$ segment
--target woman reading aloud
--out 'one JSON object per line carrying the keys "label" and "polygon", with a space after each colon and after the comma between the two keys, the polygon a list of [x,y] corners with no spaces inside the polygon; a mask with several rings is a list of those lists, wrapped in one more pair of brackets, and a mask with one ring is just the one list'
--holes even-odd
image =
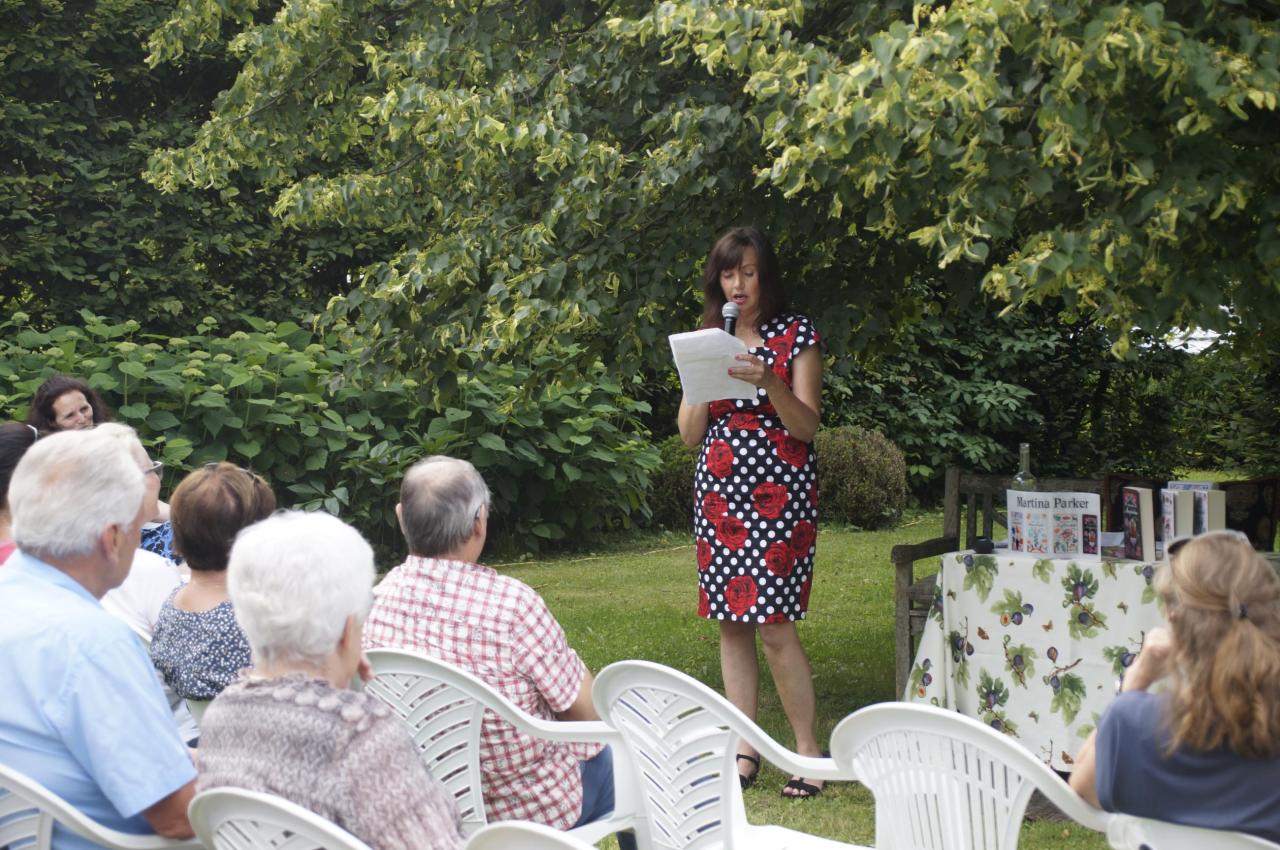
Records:
{"label": "woman reading aloud", "polygon": [[[680,405],[678,425],[684,443],[702,447],[695,476],[694,528],[699,576],[699,616],[719,621],[721,666],[727,698],[754,721],[757,713],[759,678],[756,648],[757,631],[800,755],[820,755],[815,732],[815,697],[809,662],[794,623],[805,616],[812,581],[817,519],[817,475],[812,441],[818,428],[822,377],[817,334],[806,317],[786,311],[776,256],[766,236],[754,227],[735,227],[719,238],[710,252],[704,272],[704,327],[718,327],[725,302],[735,302],[741,311],[735,334],[750,349],[728,373],[759,388],[754,399]],[[743,788],[751,787],[759,770],[758,754],[740,742],[739,769]],[[822,787],[795,776],[783,787],[783,797],[804,798],[820,794]]]}

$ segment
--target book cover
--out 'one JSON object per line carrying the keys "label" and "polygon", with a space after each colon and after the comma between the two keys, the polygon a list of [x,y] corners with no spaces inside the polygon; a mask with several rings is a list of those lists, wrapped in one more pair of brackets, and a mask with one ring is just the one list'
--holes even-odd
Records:
{"label": "book cover", "polygon": [[1006,507],[1011,552],[1058,558],[1100,558],[1099,530],[1101,514],[1101,498],[1097,494],[1076,492],[1033,492],[1008,490]]}
{"label": "book cover", "polygon": [[[1105,531],[1114,532],[1123,532],[1124,527],[1123,508],[1123,488],[1128,486],[1149,488],[1154,491],[1166,486],[1166,479],[1158,479],[1125,472],[1106,472],[1103,481],[1104,499],[1107,509]],[[1158,512],[1162,506],[1161,500],[1156,500],[1152,508]]]}
{"label": "book cover", "polygon": [[1207,496],[1207,491],[1193,491],[1185,489],[1163,489],[1161,493],[1162,502],[1161,521],[1163,532],[1161,539],[1166,545],[1177,537],[1200,533],[1197,526],[1203,526],[1204,518],[1196,515],[1197,496]]}
{"label": "book cover", "polygon": [[1205,517],[1203,530],[1208,531],[1226,529],[1226,495],[1224,491],[1217,489],[1195,493],[1197,515],[1203,510]]}
{"label": "book cover", "polygon": [[[1193,494],[1193,522],[1189,528],[1179,528],[1177,535],[1200,534],[1212,528],[1222,528],[1226,526],[1210,526],[1208,522],[1208,508],[1209,498],[1207,494],[1215,491],[1216,483],[1208,481],[1174,480],[1167,483],[1166,488],[1170,490],[1187,491]],[[1166,536],[1165,541],[1173,539]]]}
{"label": "book cover", "polygon": [[1123,528],[1126,558],[1143,561],[1152,561],[1156,560],[1153,501],[1151,488],[1141,487],[1124,487],[1121,492]]}
{"label": "book cover", "polygon": [[1273,476],[1245,481],[1222,482],[1220,487],[1225,497],[1225,519],[1226,527],[1244,532],[1256,548],[1271,552],[1274,546],[1277,512],[1277,492],[1280,488],[1280,477]]}

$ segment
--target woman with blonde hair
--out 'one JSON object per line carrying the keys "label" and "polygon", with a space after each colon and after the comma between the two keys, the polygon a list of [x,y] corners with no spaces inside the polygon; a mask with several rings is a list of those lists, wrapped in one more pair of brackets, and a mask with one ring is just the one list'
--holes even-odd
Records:
{"label": "woman with blonde hair", "polygon": [[[1280,843],[1280,577],[1240,533],[1224,531],[1173,541],[1155,583],[1167,611],[1170,629],[1153,629],[1121,684],[1121,691],[1078,754],[1070,785],[1087,800],[1107,810],[1200,827],[1244,832]],[[1165,683],[1158,693],[1148,689],[1159,680]]]}

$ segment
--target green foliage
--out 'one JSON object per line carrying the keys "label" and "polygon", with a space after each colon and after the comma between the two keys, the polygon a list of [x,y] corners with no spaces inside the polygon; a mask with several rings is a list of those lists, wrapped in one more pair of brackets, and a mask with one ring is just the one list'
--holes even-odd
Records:
{"label": "green foliage", "polygon": [[642,406],[605,378],[601,366],[572,385],[532,382],[529,370],[483,363],[459,381],[461,405],[435,410],[420,400],[431,395],[412,378],[358,382],[342,377],[358,350],[345,349],[294,324],[245,317],[246,329],[220,334],[216,320],[203,318],[194,336],[166,338],[143,334],[135,320],[115,323],[84,311],[82,327],[31,328],[24,313],[0,323],[0,406],[18,419],[38,384],[52,371],[77,372],[108,397],[120,419],[136,427],[161,459],[175,469],[189,469],[210,461],[230,460],[262,472],[286,503],[327,510],[358,525],[385,553],[401,548],[393,509],[403,471],[415,460],[435,452],[471,459],[486,477],[495,496],[493,531],[532,551],[547,541],[586,536],[646,515],[643,500],[648,471],[657,466],[656,454],[634,430]]}
{"label": "green foliage", "polygon": [[884,528],[897,524],[906,501],[906,466],[901,452],[895,444],[880,433],[853,426],[820,429],[814,442],[818,463],[819,495],[820,512],[825,521],[868,529]]}
{"label": "green foliage", "polygon": [[0,301],[6,312],[26,311],[40,324],[74,323],[79,309],[142,321],[152,331],[187,332],[191,314],[229,316],[242,309],[280,318],[322,306],[326,297],[346,289],[346,273],[367,254],[335,228],[289,233],[270,215],[267,201],[243,179],[166,196],[141,178],[150,154],[158,145],[187,143],[216,92],[233,78],[231,67],[215,53],[194,54],[183,68],[148,69],[143,62],[143,41],[173,8],[157,0],[60,0],[53,2],[18,0],[0,7],[0,53],[5,59],[0,81],[0,190]]}
{"label": "green foliage", "polygon": [[697,458],[701,448],[686,446],[678,435],[673,435],[658,443],[660,465],[650,477],[650,490],[648,499],[653,526],[686,532],[693,527],[693,492]]}

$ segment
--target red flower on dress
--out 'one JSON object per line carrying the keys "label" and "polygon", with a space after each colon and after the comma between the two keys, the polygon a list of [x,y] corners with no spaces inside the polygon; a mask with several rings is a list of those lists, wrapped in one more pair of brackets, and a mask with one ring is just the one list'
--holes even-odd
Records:
{"label": "red flower on dress", "polygon": [[707,450],[707,468],[718,478],[726,478],[731,472],[734,458],[732,449],[728,443],[722,440],[714,440]]}
{"label": "red flower on dress", "polygon": [[800,589],[799,596],[799,604],[802,610],[807,610],[812,583],[812,576],[809,576],[803,583]]}
{"label": "red flower on dress", "polygon": [[708,492],[703,498],[701,507],[704,517],[713,520],[717,520],[725,515],[728,510],[728,503],[726,498],[718,492]]}
{"label": "red flower on dress", "polygon": [[763,622],[765,624],[782,623],[787,621],[787,617],[781,613],[775,613],[767,616]]}
{"label": "red flower on dress", "polygon": [[799,468],[804,466],[808,459],[808,444],[789,435],[783,435],[776,443],[778,455],[793,467]]}
{"label": "red flower on dress", "polygon": [[767,548],[764,557],[765,564],[770,573],[782,577],[789,576],[794,568],[796,554],[787,543],[779,541],[772,544]]}
{"label": "red flower on dress", "polygon": [[765,342],[766,347],[770,349],[778,358],[784,362],[787,358],[791,349],[794,339],[794,335],[790,338],[783,336],[774,336]]}
{"label": "red flower on dress", "polygon": [[790,537],[790,547],[797,559],[808,555],[815,542],[816,532],[813,523],[807,520],[801,520],[793,527]]}
{"label": "red flower on dress", "polygon": [[819,495],[817,485],[811,485],[809,489],[808,496],[810,505],[817,509],[819,502]]}
{"label": "red flower on dress", "polygon": [[715,531],[716,537],[722,545],[731,550],[740,550],[747,539],[748,533],[743,521],[731,515],[727,515],[720,518],[715,525]]}
{"label": "red flower on dress", "polygon": [[759,429],[760,425],[759,420],[756,414],[750,412],[740,411],[732,414],[729,418],[726,427],[732,430],[754,430]]}
{"label": "red flower on dress", "polygon": [[697,616],[705,618],[709,616],[709,598],[706,592],[703,588],[699,587],[698,592],[698,605]]}
{"label": "red flower on dress", "polygon": [[724,593],[727,605],[731,613],[741,616],[747,613],[751,608],[757,604],[758,596],[758,590],[755,582],[750,576],[736,576],[727,582]]}
{"label": "red flower on dress", "polygon": [[696,547],[697,560],[699,571],[705,571],[710,565],[713,555],[713,549],[709,541],[702,539],[698,539]]}
{"label": "red flower on dress", "polygon": [[734,405],[732,401],[722,399],[711,402],[709,406],[709,417],[714,421],[733,411]]}
{"label": "red flower on dress", "polygon": [[789,499],[789,494],[785,486],[772,482],[764,482],[756,487],[752,495],[755,508],[762,516],[771,519],[778,519]]}

